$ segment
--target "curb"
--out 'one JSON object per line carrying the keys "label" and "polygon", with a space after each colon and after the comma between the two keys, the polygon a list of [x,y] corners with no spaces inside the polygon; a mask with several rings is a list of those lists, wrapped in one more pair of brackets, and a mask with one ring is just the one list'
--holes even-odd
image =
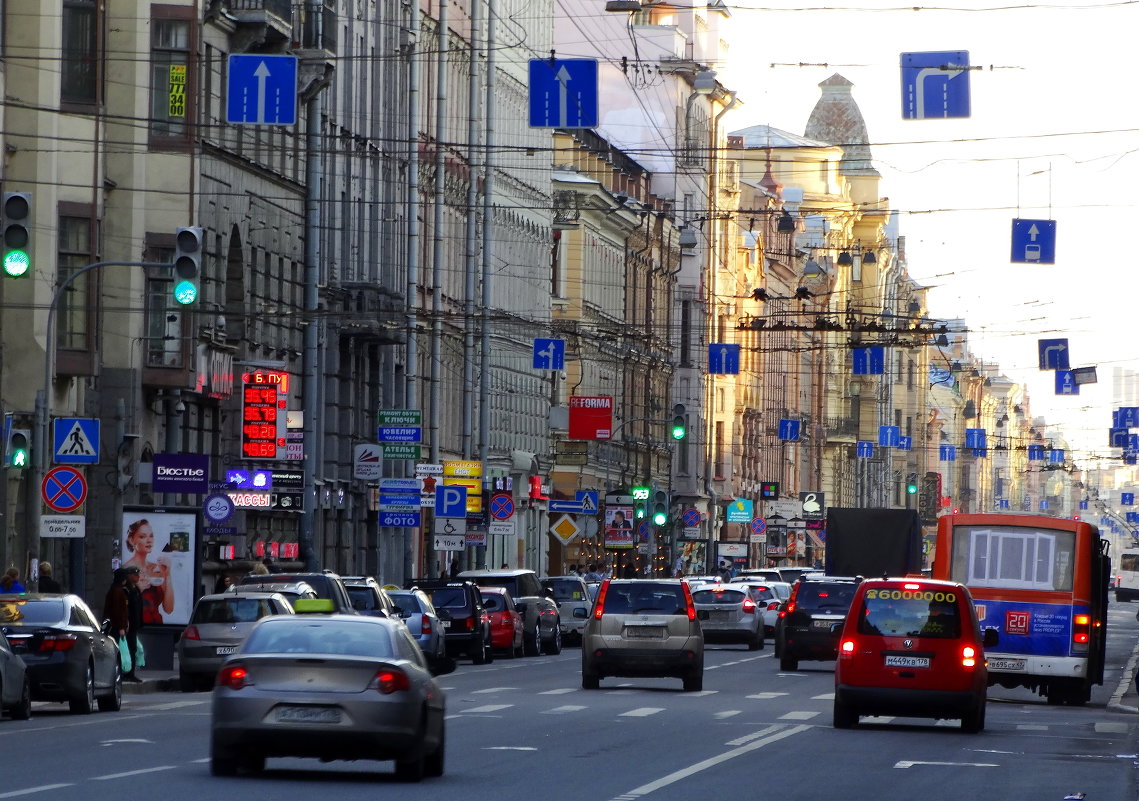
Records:
{"label": "curb", "polygon": [[1139,713],[1139,708],[1123,704],[1122,700],[1136,678],[1135,668],[1139,660],[1139,642],[1137,642],[1126,665],[1123,670],[1120,683],[1115,692],[1109,700],[1106,707],[1109,711],[1133,714]]}
{"label": "curb", "polygon": [[177,676],[157,678],[144,678],[141,683],[123,682],[122,691],[124,695],[145,694],[176,691],[180,690],[180,683]]}

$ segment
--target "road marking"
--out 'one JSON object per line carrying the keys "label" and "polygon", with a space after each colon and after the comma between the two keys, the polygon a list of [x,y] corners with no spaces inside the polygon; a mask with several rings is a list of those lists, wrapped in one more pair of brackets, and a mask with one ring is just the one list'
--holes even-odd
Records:
{"label": "road marking", "polygon": [[537,751],[537,747],[513,746],[494,746],[492,747],[484,747],[484,750],[513,751]]}
{"label": "road marking", "polygon": [[725,710],[714,714],[714,717],[718,719],[725,719],[737,715],[741,714],[741,710]]}
{"label": "road marking", "polygon": [[701,697],[719,693],[719,691],[715,690],[702,690],[700,691],[684,694],[688,697]]}
{"label": "road marking", "polygon": [[889,723],[896,718],[893,716],[864,716],[861,722],[875,724],[884,724]]}
{"label": "road marking", "polygon": [[790,693],[776,692],[763,692],[745,696],[750,699],[768,700],[788,695]]}
{"label": "road marking", "polygon": [[589,707],[578,705],[565,705],[544,711],[543,714],[560,714],[580,711],[588,708]]}
{"label": "road marking", "polygon": [[900,761],[894,764],[894,768],[899,769],[907,769],[911,767],[920,765],[941,766],[992,767],[1000,767],[1000,765],[995,763],[981,763],[959,762],[935,761]]}
{"label": "road marking", "polygon": [[813,696],[811,700],[834,700],[835,694],[834,692]]}
{"label": "road marking", "polygon": [[116,739],[101,741],[101,745],[105,747],[117,744],[132,743],[153,744],[153,741],[143,738],[125,738],[121,739]]}
{"label": "road marking", "polygon": [[748,744],[709,758],[666,775],[659,779],[626,792],[616,797],[622,801],[633,801],[703,771],[763,747],[769,744],[803,732],[811,731],[814,727],[806,725],[799,725],[786,728],[776,725],[756,734],[760,738]]}
{"label": "road marking", "polygon": [[770,658],[771,654],[765,654],[763,655],[755,656],[736,660],[716,665],[706,665],[704,669],[706,671],[750,662],[765,658]]}
{"label": "road marking", "polygon": [[512,707],[514,704],[490,704],[463,710],[458,714],[469,714],[488,713],[495,712]]}
{"label": "road marking", "polygon": [[156,767],[105,775],[101,776],[91,777],[91,780],[110,780],[165,771],[175,769],[177,766],[166,765]]}
{"label": "road marking", "polygon": [[69,783],[58,783],[33,787],[2,793],[0,793],[0,798],[11,798],[68,787],[73,785]]}
{"label": "road marking", "polygon": [[494,687],[471,691],[470,694],[488,694],[493,693],[506,692],[521,689],[516,687]]}
{"label": "road marking", "polygon": [[204,705],[210,703],[209,699],[205,700],[189,700],[166,703],[142,707],[147,711],[167,711],[187,707]]}
{"label": "road marking", "polygon": [[1048,725],[1034,724],[1017,724],[1015,729],[1022,731],[1046,731],[1050,728]]}
{"label": "road marking", "polygon": [[622,713],[618,716],[627,717],[646,717],[664,711],[664,708],[642,707]]}
{"label": "road marking", "polygon": [[557,695],[570,693],[578,691],[578,688],[560,688],[558,689],[543,691],[537,694],[541,695]]}
{"label": "road marking", "polygon": [[1094,723],[1094,730],[1098,733],[1126,734],[1130,729],[1132,725],[1122,722],[1116,722],[1102,721]]}
{"label": "road marking", "polygon": [[809,711],[801,710],[799,711],[793,711],[780,716],[779,720],[799,720],[804,721],[809,720],[819,715],[820,713],[816,711]]}

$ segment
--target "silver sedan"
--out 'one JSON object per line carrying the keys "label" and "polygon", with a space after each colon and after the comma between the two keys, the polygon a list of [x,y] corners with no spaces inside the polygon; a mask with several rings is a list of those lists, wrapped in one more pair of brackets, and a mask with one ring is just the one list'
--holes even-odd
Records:
{"label": "silver sedan", "polygon": [[[309,757],[324,760],[395,760],[397,777],[410,781],[444,774],[444,695],[418,646],[401,621],[375,617],[330,614],[268,617],[257,622],[237,653],[226,660],[218,674],[212,698],[211,770],[214,775],[235,775],[240,769],[259,773],[268,757]],[[436,674],[455,669],[450,661],[436,667]]]}

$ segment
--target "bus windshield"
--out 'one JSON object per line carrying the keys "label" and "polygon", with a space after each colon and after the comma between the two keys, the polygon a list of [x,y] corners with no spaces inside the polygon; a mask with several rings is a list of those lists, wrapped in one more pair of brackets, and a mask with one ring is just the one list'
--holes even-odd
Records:
{"label": "bus windshield", "polygon": [[952,550],[951,578],[969,586],[1071,592],[1073,588],[1075,532],[1014,526],[973,525],[955,527]]}

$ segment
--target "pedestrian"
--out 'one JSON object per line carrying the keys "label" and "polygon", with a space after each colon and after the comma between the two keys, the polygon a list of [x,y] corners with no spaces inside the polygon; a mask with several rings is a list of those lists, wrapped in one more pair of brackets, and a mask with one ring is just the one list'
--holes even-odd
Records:
{"label": "pedestrian", "polygon": [[254,575],[269,575],[269,569],[264,563],[258,562],[252,568],[250,572]]}
{"label": "pedestrian", "polygon": [[49,593],[58,594],[63,592],[62,588],[59,582],[54,579],[52,573],[52,565],[46,561],[42,561],[39,566],[39,571],[38,588],[40,593]]}
{"label": "pedestrian", "polygon": [[451,563],[449,573],[449,578],[453,579],[457,578],[458,574],[460,571],[460,567],[458,558],[454,558]]}
{"label": "pedestrian", "polygon": [[235,584],[236,580],[234,576],[227,573],[220,574],[215,584],[214,589],[214,593],[222,593]]}
{"label": "pedestrian", "polygon": [[[131,669],[123,674],[123,681],[134,682],[141,681],[135,676],[133,663],[137,642],[137,631],[141,624],[141,594],[136,585],[132,592],[128,587],[128,570],[140,570],[136,567],[115,569],[110,587],[106,593],[103,610],[103,617],[109,621],[111,632],[119,642],[125,641],[132,660]],[[132,603],[132,595],[137,599]]]}
{"label": "pedestrian", "polygon": [[14,567],[8,568],[0,579],[0,592],[7,593],[21,593],[26,592],[26,588],[19,580],[19,573],[18,569]]}
{"label": "pedestrian", "polygon": [[595,581],[599,582],[603,580],[602,574],[598,571],[598,567],[596,563],[590,563],[584,577],[586,581]]}
{"label": "pedestrian", "polygon": [[127,624],[125,628],[125,637],[132,660],[132,669],[123,676],[124,681],[135,682],[142,682],[135,673],[137,666],[139,650],[138,643],[138,635],[143,627],[143,612],[144,602],[141,590],[139,586],[142,576],[142,570],[135,565],[124,568],[126,579],[122,586],[126,598],[127,612]]}

